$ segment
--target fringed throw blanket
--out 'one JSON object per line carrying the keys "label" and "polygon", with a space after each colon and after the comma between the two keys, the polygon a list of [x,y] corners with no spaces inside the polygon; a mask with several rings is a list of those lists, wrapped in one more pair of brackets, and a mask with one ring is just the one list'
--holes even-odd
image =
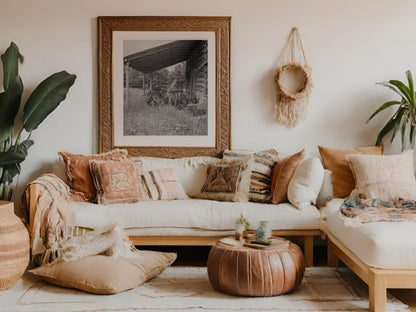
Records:
{"label": "fringed throw blanket", "polygon": [[[30,194],[30,189],[28,186],[21,199],[20,212],[20,216],[28,227],[30,236],[32,263],[37,265],[50,264],[63,260],[68,262],[80,259],[89,256],[97,254],[103,254],[115,257],[134,258],[139,256],[138,251],[131,244],[127,235],[123,229],[121,222],[118,222],[106,229],[98,229],[94,231],[81,231],[82,235],[79,235],[79,231],[75,231],[75,219],[71,209],[71,201],[69,187],[59,178],[52,174],[45,174],[27,185],[36,184],[40,186],[36,193],[37,198],[33,198],[34,194]],[[30,205],[31,201],[36,201],[35,205]],[[73,236],[74,232],[78,234]]]}
{"label": "fringed throw blanket", "polygon": [[[51,174],[45,174],[35,180],[28,185],[34,184],[38,185],[37,198],[31,198],[30,190],[28,186],[21,199],[20,211],[20,215],[24,220],[29,230],[32,259],[39,264],[50,263],[61,257],[59,253],[60,247],[64,241],[66,241],[72,237],[74,222],[74,216],[70,207],[71,200],[69,187],[59,178],[55,175]],[[30,201],[37,201],[35,205],[30,206]]]}
{"label": "fringed throw blanket", "polygon": [[349,218],[345,220],[345,225],[358,225],[363,223],[376,222],[401,222],[405,221],[410,222],[416,222],[416,200],[407,200],[399,199],[386,201],[375,199],[364,199],[357,197],[353,197],[344,201],[340,208],[343,215]]}

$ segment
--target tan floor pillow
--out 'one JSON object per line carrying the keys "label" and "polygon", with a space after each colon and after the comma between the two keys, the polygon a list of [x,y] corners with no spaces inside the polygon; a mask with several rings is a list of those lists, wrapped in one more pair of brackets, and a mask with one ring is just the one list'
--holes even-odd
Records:
{"label": "tan floor pillow", "polygon": [[168,253],[142,250],[139,258],[117,258],[100,255],[91,256],[72,262],[68,262],[62,261],[54,265],[49,266],[45,265],[29,271],[31,273],[52,284],[63,287],[79,289],[88,292],[96,294],[113,294],[125,291],[136,287],[161,273],[164,269],[175,261],[177,257],[175,253]]}

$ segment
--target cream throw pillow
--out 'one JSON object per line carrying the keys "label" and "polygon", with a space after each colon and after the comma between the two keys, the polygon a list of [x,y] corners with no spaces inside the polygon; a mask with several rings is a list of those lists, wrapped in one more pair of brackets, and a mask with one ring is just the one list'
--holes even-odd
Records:
{"label": "cream throw pillow", "polygon": [[287,193],[289,202],[298,208],[301,209],[310,204],[316,204],[316,201],[321,188],[324,176],[324,169],[319,159],[315,157],[309,158],[300,163],[296,169],[291,180],[290,181],[288,187],[288,193]]}
{"label": "cream throw pillow", "polygon": [[361,195],[368,199],[379,199],[384,200],[400,198],[407,199],[416,199],[416,182],[414,173],[413,156],[413,150],[409,150],[400,154],[380,156],[370,155],[347,155],[354,175],[356,187],[350,196],[356,196]]}
{"label": "cream throw pillow", "polygon": [[29,271],[31,273],[52,284],[63,287],[79,289],[88,292],[96,294],[114,294],[134,288],[140,285],[159,274],[168,266],[176,260],[176,254],[142,250],[139,258],[117,258],[101,255],[90,256],[82,259],[70,262],[61,261],[54,265],[49,266],[45,265]]}

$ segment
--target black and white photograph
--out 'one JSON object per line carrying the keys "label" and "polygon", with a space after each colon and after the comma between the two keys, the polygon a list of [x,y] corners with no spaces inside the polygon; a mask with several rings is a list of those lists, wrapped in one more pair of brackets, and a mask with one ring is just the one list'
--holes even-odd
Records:
{"label": "black and white photograph", "polygon": [[123,40],[123,136],[208,136],[208,40],[140,40]]}

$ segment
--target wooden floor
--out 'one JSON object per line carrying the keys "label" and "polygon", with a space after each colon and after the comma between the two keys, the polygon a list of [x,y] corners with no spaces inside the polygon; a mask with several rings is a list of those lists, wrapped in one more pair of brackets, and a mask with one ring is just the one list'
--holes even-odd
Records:
{"label": "wooden floor", "polygon": [[[211,247],[203,246],[184,246],[180,247],[172,246],[143,246],[138,249],[146,249],[159,251],[176,252],[179,258],[175,261],[174,266],[206,266],[206,262]],[[398,299],[409,306],[411,312],[416,312],[416,289],[392,289],[388,291]],[[326,246],[315,246],[314,251],[314,261],[315,265],[322,266],[326,266]]]}

